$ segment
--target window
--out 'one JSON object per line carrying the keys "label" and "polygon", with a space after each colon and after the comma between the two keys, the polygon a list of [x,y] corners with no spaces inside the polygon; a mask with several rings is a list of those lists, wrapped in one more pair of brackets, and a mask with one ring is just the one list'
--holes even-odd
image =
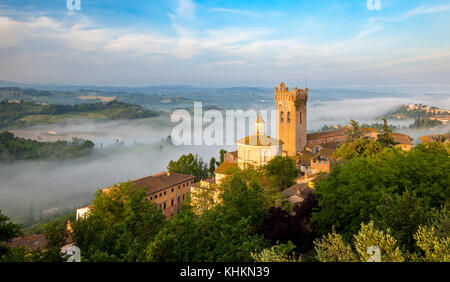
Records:
{"label": "window", "polygon": [[154,199],[152,198],[154,197],[150,196],[150,200]]}
{"label": "window", "polygon": [[174,198],[172,198],[171,201],[171,205],[173,208],[174,202]]}
{"label": "window", "polygon": [[185,183],[183,183],[183,187],[185,187]]}
{"label": "window", "polygon": [[166,191],[164,191],[164,195],[166,195]]}
{"label": "window", "polygon": [[164,211],[166,208],[166,202],[164,202],[163,207]]}
{"label": "window", "polygon": [[163,196],[162,195],[162,193],[159,193],[159,197]]}
{"label": "window", "polygon": [[182,197],[184,201],[185,197],[185,194],[181,195],[184,197]]}
{"label": "window", "polygon": [[288,112],[287,115],[287,122],[290,123],[290,118],[291,120],[290,113],[291,112]]}
{"label": "window", "polygon": [[178,196],[178,203],[180,203],[180,196]]}
{"label": "window", "polygon": [[280,113],[280,121],[283,122],[284,118],[284,114],[282,110]]}
{"label": "window", "polygon": [[180,189],[181,185],[178,185],[178,191]]}
{"label": "window", "polygon": [[171,192],[174,192],[174,188],[173,189],[172,187]]}
{"label": "window", "polygon": [[157,199],[158,195],[156,193],[155,195],[155,199]]}
{"label": "window", "polygon": [[302,112],[299,112],[299,121],[301,125],[302,122]]}

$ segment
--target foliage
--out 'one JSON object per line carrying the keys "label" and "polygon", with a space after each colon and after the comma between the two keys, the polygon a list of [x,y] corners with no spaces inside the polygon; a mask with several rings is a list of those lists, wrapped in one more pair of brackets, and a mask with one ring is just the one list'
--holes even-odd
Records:
{"label": "foliage", "polygon": [[379,134],[378,133],[378,137],[377,141],[382,144],[382,145],[387,147],[391,147],[396,144],[396,143],[393,137],[391,136],[392,130],[388,125],[386,119],[383,119],[383,125],[381,130]]}
{"label": "foliage", "polygon": [[296,166],[294,161],[289,157],[276,156],[268,162],[265,167],[265,171],[268,176],[272,178],[274,185],[278,187],[280,191],[284,190],[293,185],[295,180],[299,173],[299,171]]}
{"label": "foliage", "polygon": [[296,247],[296,252],[302,252],[306,251],[312,247],[314,235],[313,229],[310,223],[310,219],[313,209],[317,207],[317,201],[312,194],[309,194],[302,203],[296,206],[293,215],[279,207],[271,207],[269,210],[269,215],[262,225],[259,231],[266,238],[270,240],[274,244],[278,242],[285,243],[292,242]]}
{"label": "foliage", "polygon": [[151,261],[221,261],[225,262],[234,261],[252,261],[251,252],[260,251],[267,246],[267,242],[257,235],[256,231],[266,215],[265,200],[261,188],[254,183],[247,185],[240,177],[234,176],[225,185],[221,203],[205,211],[200,215],[195,214],[190,206],[183,206],[180,212],[173,217],[147,246],[147,259]]}
{"label": "foliage", "polygon": [[9,217],[3,215],[0,210],[0,257],[6,253],[8,248],[3,245],[4,242],[8,242],[15,237],[16,237],[21,234],[21,225],[15,224],[13,222],[9,221]]}
{"label": "foliage", "polygon": [[380,248],[381,262],[401,262],[405,260],[397,246],[396,247],[397,242],[394,237],[389,234],[389,231],[375,230],[373,220],[367,224],[362,223],[361,228],[357,234],[353,236],[354,241],[353,244],[355,250],[353,250],[351,246],[344,241],[341,235],[337,234],[335,230],[331,233],[316,241],[317,260],[324,262],[355,262],[359,261],[364,262],[368,260],[372,253],[368,252],[369,247],[374,246]]}
{"label": "foliage", "polygon": [[209,171],[207,166],[204,162],[203,159],[198,157],[198,155],[194,155],[191,153],[187,155],[183,155],[176,161],[170,161],[167,168],[169,172],[174,172],[186,174],[190,175],[195,176],[195,182],[199,181],[202,179],[207,179],[209,176]]}
{"label": "foliage", "polygon": [[94,143],[89,140],[85,140],[74,138],[72,142],[63,141],[51,142],[43,142],[15,137],[12,133],[6,131],[1,133],[0,134],[0,161],[13,161],[20,160],[43,159],[58,160],[79,157],[89,155],[94,147]]}
{"label": "foliage", "polygon": [[422,199],[418,198],[414,192],[406,191],[400,195],[396,194],[389,194],[385,196],[385,203],[377,208],[380,214],[380,216],[377,222],[383,230],[390,229],[394,237],[398,240],[399,244],[407,250],[411,251],[415,251],[415,244],[413,236],[416,232],[419,226],[419,225],[426,224],[430,217],[429,211],[424,204]]}
{"label": "foliage", "polygon": [[350,128],[346,128],[345,133],[345,142],[352,142],[363,138],[363,134],[362,130],[359,125],[355,120],[352,119],[350,120],[351,126]]}
{"label": "foliage", "polygon": [[382,145],[375,141],[368,139],[357,139],[351,142],[345,143],[337,149],[335,153],[336,157],[346,159],[351,159],[355,157],[371,158],[376,156],[378,154],[384,149]]}
{"label": "foliage", "polygon": [[90,103],[70,105],[46,104],[40,104],[32,102],[26,102],[22,100],[20,103],[14,103],[6,101],[0,101],[0,128],[11,127],[20,127],[34,124],[36,120],[43,120],[39,117],[55,116],[72,114],[91,113],[89,114],[96,113],[108,120],[120,119],[133,119],[158,116],[159,115],[136,104],[132,104],[115,101],[113,101],[106,103]]}
{"label": "foliage", "polygon": [[220,161],[219,165],[224,162],[224,156],[227,152],[227,150],[221,149],[220,152]]}
{"label": "foliage", "polygon": [[424,255],[421,257],[417,255],[413,257],[413,260],[421,261],[436,262],[450,262],[450,236],[443,237],[439,236],[436,230],[433,226],[420,226],[417,232],[414,236],[414,238],[417,242],[418,247],[423,251]]}
{"label": "foliage", "polygon": [[96,193],[92,208],[87,218],[78,221],[72,225],[74,243],[80,248],[83,260],[88,261],[141,261],[145,260],[145,248],[162,227],[165,218],[161,211],[157,209],[154,203],[145,199],[147,195],[147,191],[130,183],[121,183],[111,187],[106,193],[99,190]]}
{"label": "foliage", "polygon": [[255,262],[301,262],[300,258],[295,258],[295,256],[291,254],[295,248],[295,245],[290,241],[286,244],[277,244],[265,249],[258,253],[252,253],[251,255]]}
{"label": "foliage", "polygon": [[349,240],[352,234],[357,232],[361,223],[380,218],[380,213],[377,207],[385,203],[384,195],[391,194],[401,195],[405,191],[414,192],[426,208],[438,208],[450,198],[450,185],[448,176],[450,171],[450,163],[449,154],[444,145],[437,143],[429,143],[416,145],[410,152],[401,152],[394,149],[386,149],[372,158],[356,157],[335,165],[329,176],[321,181],[316,186],[315,193],[319,198],[319,210],[313,213],[312,220],[318,233],[324,235],[334,226],[337,232],[342,233],[345,240]]}

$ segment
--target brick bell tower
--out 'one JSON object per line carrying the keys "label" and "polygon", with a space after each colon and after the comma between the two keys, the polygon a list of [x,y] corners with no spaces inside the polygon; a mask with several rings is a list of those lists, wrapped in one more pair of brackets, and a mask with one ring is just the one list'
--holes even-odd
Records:
{"label": "brick bell tower", "polygon": [[283,155],[290,156],[294,156],[303,151],[307,143],[307,118],[306,105],[308,97],[308,88],[302,89],[298,89],[296,87],[291,91],[287,88],[283,82],[277,87],[275,87],[275,96],[277,115],[277,139],[283,142],[282,147]]}

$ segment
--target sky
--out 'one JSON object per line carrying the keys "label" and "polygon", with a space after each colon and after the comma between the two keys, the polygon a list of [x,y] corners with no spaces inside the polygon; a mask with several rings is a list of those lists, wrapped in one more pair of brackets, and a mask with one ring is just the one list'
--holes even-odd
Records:
{"label": "sky", "polygon": [[306,77],[309,87],[357,85],[450,85],[450,1],[379,0],[381,9],[369,9],[366,0],[332,1],[283,1],[234,1],[166,0],[156,1],[80,0],[80,10],[69,11],[66,0],[0,0],[0,80],[25,83],[128,86],[165,85],[188,85],[212,87],[251,86],[271,87],[284,80],[288,85],[303,85]]}

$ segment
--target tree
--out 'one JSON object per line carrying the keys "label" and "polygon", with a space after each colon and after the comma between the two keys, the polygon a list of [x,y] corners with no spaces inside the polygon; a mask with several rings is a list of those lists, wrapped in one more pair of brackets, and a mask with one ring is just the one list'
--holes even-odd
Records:
{"label": "tree", "polygon": [[415,242],[413,237],[420,225],[426,224],[430,217],[429,211],[424,204],[422,199],[418,198],[414,192],[405,191],[402,195],[395,194],[393,195],[389,194],[385,196],[385,203],[377,208],[380,214],[378,222],[382,229],[390,229],[394,237],[398,240],[399,244],[407,250],[412,251],[416,250]]}
{"label": "tree", "polygon": [[9,221],[9,217],[3,215],[0,210],[0,257],[6,253],[8,249],[8,248],[4,246],[4,242],[8,242],[12,239],[20,235],[21,235],[21,225],[17,224],[12,223],[14,222]]}
{"label": "tree", "polygon": [[335,153],[336,157],[344,159],[350,159],[355,157],[359,157],[370,158],[374,157],[385,149],[380,143],[373,140],[367,139],[357,139],[351,142],[345,143],[337,149]]}
{"label": "tree", "polygon": [[237,176],[231,179],[225,185],[221,203],[209,209],[198,215],[193,212],[191,207],[186,205],[169,221],[165,224],[163,228],[148,245],[146,252],[148,261],[186,261],[209,262],[219,261],[223,262],[234,261],[253,261],[251,253],[261,251],[268,246],[267,242],[255,232],[265,218],[267,211],[262,191],[257,185],[253,184],[248,185]]}
{"label": "tree", "polygon": [[227,150],[221,149],[220,152],[220,163],[219,165],[224,162],[224,156],[227,152]]}
{"label": "tree", "polygon": [[203,159],[198,157],[198,155],[194,155],[191,153],[187,155],[183,155],[176,161],[170,161],[167,168],[169,172],[174,172],[186,174],[190,175],[195,176],[195,181],[198,181],[202,179],[208,179],[209,173],[207,166],[204,162]]}
{"label": "tree", "polygon": [[318,197],[319,209],[312,214],[312,221],[315,225],[315,230],[321,235],[325,234],[335,226],[337,232],[342,233],[344,240],[350,240],[351,236],[357,232],[361,223],[379,219],[381,215],[377,207],[385,203],[385,196],[389,194],[402,195],[405,191],[414,192],[426,208],[437,208],[445,204],[450,195],[448,172],[450,168],[449,154],[444,145],[437,143],[429,143],[416,145],[410,152],[400,152],[394,149],[384,150],[373,157],[355,157],[337,164],[328,176],[317,184],[314,192]]}
{"label": "tree", "polygon": [[295,258],[295,256],[291,254],[295,248],[295,246],[291,241],[286,244],[277,244],[265,249],[258,253],[252,253],[251,255],[255,262],[301,262],[300,258]]}
{"label": "tree", "polygon": [[72,236],[75,244],[80,248],[83,261],[144,261],[146,257],[145,250],[148,244],[164,225],[165,217],[159,209],[157,209],[155,203],[146,200],[147,190],[137,186],[132,183],[127,182],[114,185],[106,193],[99,190],[96,192],[92,207],[88,217],[80,220],[72,224],[73,232]]}
{"label": "tree", "polygon": [[216,168],[217,163],[215,158],[213,156],[210,160],[209,165],[209,170],[208,168],[209,175],[210,177],[214,176],[214,172]]}
{"label": "tree", "polygon": [[386,119],[383,119],[383,126],[381,131],[378,135],[378,139],[377,141],[382,144],[382,145],[387,147],[391,147],[396,144],[396,143],[392,136],[391,135],[392,131],[390,127],[388,126],[387,121]]}
{"label": "tree", "polygon": [[351,126],[350,128],[346,128],[345,133],[345,138],[346,136],[345,142],[352,142],[363,138],[363,133],[359,125],[355,120],[351,119],[350,122],[351,122]]}
{"label": "tree", "polygon": [[413,260],[419,261],[438,262],[450,262],[450,236],[441,237],[437,234],[436,229],[432,226],[420,226],[414,237],[417,242],[418,247],[422,250],[424,256],[417,255],[413,256]]}
{"label": "tree", "polygon": [[317,260],[325,262],[356,262],[354,261],[366,262],[373,255],[370,251],[371,248],[375,247],[380,250],[380,258],[382,262],[403,262],[404,258],[400,251],[400,249],[396,246],[397,242],[394,237],[389,234],[389,230],[386,232],[374,228],[374,222],[372,221],[367,224],[362,223],[359,232],[353,236],[354,241],[353,243],[354,251],[352,247],[343,240],[342,236],[336,233],[333,228],[333,232],[316,241]]}
{"label": "tree", "polygon": [[268,176],[272,178],[274,185],[278,187],[280,191],[284,190],[293,185],[294,181],[297,177],[299,173],[299,171],[296,167],[295,163],[290,157],[286,157],[276,156],[268,162],[268,163],[265,167],[265,171]]}

